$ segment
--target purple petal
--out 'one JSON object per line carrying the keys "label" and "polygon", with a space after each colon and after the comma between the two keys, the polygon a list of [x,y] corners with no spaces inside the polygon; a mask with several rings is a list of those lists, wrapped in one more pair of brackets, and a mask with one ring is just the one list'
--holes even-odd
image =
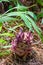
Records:
{"label": "purple petal", "polygon": [[12,48],[15,48],[17,45],[17,39],[13,39],[15,40],[12,40],[11,45],[12,43]]}
{"label": "purple petal", "polygon": [[18,43],[20,41],[22,41],[23,37],[23,30],[21,28],[19,32],[16,36],[16,38],[18,39]]}
{"label": "purple petal", "polygon": [[16,38],[11,42],[12,46],[12,50],[13,48],[15,50],[17,46],[17,44],[21,43],[19,42],[24,42],[28,44],[29,46],[32,42],[33,38],[33,36],[31,32],[23,32],[23,30],[21,28],[20,30],[16,36]]}

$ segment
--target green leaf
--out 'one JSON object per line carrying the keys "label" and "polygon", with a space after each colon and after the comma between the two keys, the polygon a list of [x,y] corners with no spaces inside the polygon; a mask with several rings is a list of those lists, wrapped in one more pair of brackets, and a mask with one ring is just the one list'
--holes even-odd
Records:
{"label": "green leaf", "polygon": [[4,17],[0,17],[0,22],[4,22],[15,21],[19,19],[7,16],[2,16]]}
{"label": "green leaf", "polygon": [[0,2],[5,1],[5,2],[9,2],[9,0],[0,0]]}
{"label": "green leaf", "polygon": [[3,43],[1,44],[6,44],[6,41],[4,39],[0,39],[0,44]]}
{"label": "green leaf", "polygon": [[39,18],[37,19],[42,18],[43,18],[43,12],[39,13],[37,17]]}
{"label": "green leaf", "polygon": [[11,9],[12,7],[12,5],[9,5],[8,9]]}
{"label": "green leaf", "polygon": [[37,20],[37,16],[32,12],[28,11],[27,12],[26,14],[30,15],[35,21]]}
{"label": "green leaf", "polygon": [[22,12],[18,11],[19,12],[12,12],[7,14],[7,16],[21,16],[18,14],[24,14],[22,13],[30,15],[34,20],[37,20],[37,18],[35,14],[29,11]]}
{"label": "green leaf", "polygon": [[8,16],[20,16],[21,13],[25,13],[23,12],[12,12],[10,13],[5,14]]}
{"label": "green leaf", "polygon": [[2,23],[0,23],[0,33],[2,29]]}
{"label": "green leaf", "polygon": [[0,57],[2,57],[10,54],[12,52],[10,50],[6,50],[2,52],[0,52]]}
{"label": "green leaf", "polygon": [[28,16],[26,16],[31,23],[34,29],[35,31],[36,29],[36,31],[40,37],[43,43],[43,35],[41,30],[32,19]]}
{"label": "green leaf", "polygon": [[13,34],[8,32],[9,33],[4,33],[0,34],[0,36],[15,36]]}
{"label": "green leaf", "polygon": [[13,47],[11,46],[13,45],[8,45],[6,46],[1,46],[0,49],[5,49]]}
{"label": "green leaf", "polygon": [[22,20],[23,19],[24,22],[29,29],[32,30],[32,26],[29,20],[27,19],[25,14],[21,14],[20,16]]}
{"label": "green leaf", "polygon": [[38,4],[39,3],[42,7],[43,5],[43,0],[36,0]]}
{"label": "green leaf", "polygon": [[19,3],[17,6],[17,11],[27,11],[29,9],[27,7],[22,5],[22,7]]}

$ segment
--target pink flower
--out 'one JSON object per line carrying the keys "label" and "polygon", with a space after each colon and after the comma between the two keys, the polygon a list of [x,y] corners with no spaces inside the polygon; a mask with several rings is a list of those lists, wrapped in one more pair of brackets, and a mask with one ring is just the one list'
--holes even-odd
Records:
{"label": "pink flower", "polygon": [[21,42],[24,42],[29,45],[32,43],[33,37],[32,33],[30,32],[23,32],[23,30],[21,28],[20,30],[16,36],[14,40],[12,40],[11,45],[12,43],[12,48],[15,49],[16,49],[17,45]]}

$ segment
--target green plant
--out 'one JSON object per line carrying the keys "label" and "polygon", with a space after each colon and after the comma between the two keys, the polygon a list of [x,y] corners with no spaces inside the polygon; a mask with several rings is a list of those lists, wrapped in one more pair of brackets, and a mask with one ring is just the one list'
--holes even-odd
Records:
{"label": "green plant", "polygon": [[39,18],[37,19],[43,18],[43,8],[41,8],[41,12],[39,13],[37,17]]}
{"label": "green plant", "polygon": [[9,0],[0,0],[0,2],[5,1],[5,2],[9,2]]}
{"label": "green plant", "polygon": [[38,4],[39,3],[42,7],[43,5],[43,0],[36,0]]}
{"label": "green plant", "polygon": [[[18,6],[10,9],[6,12],[0,16],[0,22],[4,22],[12,20],[15,20],[14,16],[15,18],[15,16],[18,17],[18,15],[21,19],[22,20],[23,20],[26,26],[32,31],[34,27],[34,31],[35,29],[36,31],[40,37],[43,42],[42,30],[41,32],[40,28],[36,25],[36,22],[35,22],[37,19],[36,15],[32,12],[30,11],[28,11],[28,7],[26,7],[22,5],[17,4],[19,5]],[[16,11],[11,12],[9,12],[13,10],[16,9]],[[17,19],[17,18],[16,17],[16,19]]]}

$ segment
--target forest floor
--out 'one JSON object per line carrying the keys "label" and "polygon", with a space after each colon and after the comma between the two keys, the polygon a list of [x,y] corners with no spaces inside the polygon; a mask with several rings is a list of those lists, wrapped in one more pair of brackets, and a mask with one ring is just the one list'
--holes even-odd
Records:
{"label": "forest floor", "polygon": [[[15,59],[14,54],[12,52],[10,55],[2,57],[0,57],[0,65],[43,65],[43,43],[38,39],[37,38],[38,37],[37,34],[38,33],[33,33],[36,35],[36,40],[38,40],[39,41],[35,42],[37,44],[33,44],[32,47],[32,52],[33,50],[31,57],[28,57],[26,61],[24,61],[20,58],[18,56],[18,59]],[[37,24],[42,30],[43,32],[43,24],[39,23],[41,22],[41,18],[37,23]],[[34,7],[34,13],[39,13],[40,11],[40,7],[36,6],[36,10]],[[9,24],[7,22],[5,25],[4,23],[3,29],[6,30],[7,29],[6,26],[7,24],[9,28]],[[29,7],[29,4],[31,5],[31,2],[29,3],[27,1]],[[33,4],[34,2],[34,0],[33,0]],[[32,10],[32,8],[29,9]],[[6,38],[9,39],[11,38]],[[25,4],[27,3],[23,3]],[[12,24],[11,26],[13,26]],[[27,6],[28,5],[26,5],[26,6]],[[2,50],[3,52],[3,49]]]}

